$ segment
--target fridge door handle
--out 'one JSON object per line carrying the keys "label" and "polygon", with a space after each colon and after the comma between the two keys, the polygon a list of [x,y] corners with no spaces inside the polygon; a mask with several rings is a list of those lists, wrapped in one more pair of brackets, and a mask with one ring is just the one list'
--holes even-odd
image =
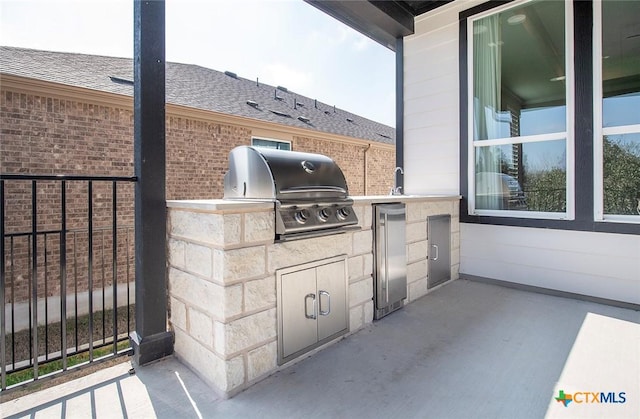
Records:
{"label": "fridge door handle", "polygon": [[[330,294],[324,290],[320,290],[322,291],[319,291],[319,315],[326,316],[330,315],[331,309]],[[327,297],[327,310],[323,312],[322,305],[323,307],[322,301],[322,297],[323,295]]]}
{"label": "fridge door handle", "polygon": [[[305,313],[305,317],[308,319],[315,319],[317,318],[316,311],[316,295],[312,293],[308,293],[304,298]],[[313,302],[312,304],[313,306],[313,312],[310,316],[308,313],[308,299],[311,298]]]}
{"label": "fridge door handle", "polygon": [[[388,229],[384,229],[384,251],[385,269],[384,267],[385,273],[384,272],[385,280],[384,287],[385,289],[385,299],[386,303],[389,303],[389,262],[388,264],[389,246]],[[388,225],[388,215],[386,212],[384,215],[384,221],[385,225]]]}
{"label": "fridge door handle", "polygon": [[431,246],[435,249],[435,257],[433,257],[432,261],[437,261],[439,256],[439,250],[438,245],[435,245],[435,244]]}

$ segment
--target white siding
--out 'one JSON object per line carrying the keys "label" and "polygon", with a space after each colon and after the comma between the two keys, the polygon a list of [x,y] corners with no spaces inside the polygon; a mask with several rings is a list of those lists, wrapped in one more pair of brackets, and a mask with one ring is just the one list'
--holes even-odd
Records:
{"label": "white siding", "polygon": [[640,304],[640,236],[615,234],[469,224],[461,224],[461,256],[460,273],[507,281],[627,302]]}
{"label": "white siding", "polygon": [[[461,273],[640,304],[640,236],[470,224],[461,224]],[[408,194],[433,193],[459,193],[460,162],[459,155],[459,80],[458,54],[459,13],[482,2],[456,1],[416,19],[416,34],[405,38],[404,55],[404,82],[405,130],[404,135],[405,187]]]}
{"label": "white siding", "polygon": [[458,30],[459,12],[482,2],[456,2],[438,9],[433,13],[426,14],[417,18],[415,24],[415,34],[404,39],[404,141],[405,191],[410,194],[428,193],[459,194],[459,80],[458,55],[459,43]]}

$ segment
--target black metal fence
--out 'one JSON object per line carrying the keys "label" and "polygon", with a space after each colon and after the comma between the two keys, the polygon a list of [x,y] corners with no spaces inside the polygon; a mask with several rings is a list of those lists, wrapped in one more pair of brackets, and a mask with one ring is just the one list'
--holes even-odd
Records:
{"label": "black metal fence", "polygon": [[1,390],[88,365],[98,360],[109,359],[129,352],[128,337],[134,325],[134,271],[133,190],[136,177],[64,176],[45,176],[2,174],[0,178],[0,289],[0,334]]}

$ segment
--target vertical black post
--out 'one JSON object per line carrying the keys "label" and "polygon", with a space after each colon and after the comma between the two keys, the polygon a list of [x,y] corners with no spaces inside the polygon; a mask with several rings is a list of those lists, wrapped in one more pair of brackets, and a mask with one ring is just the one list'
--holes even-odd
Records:
{"label": "vertical black post", "polygon": [[[5,337],[6,333],[5,324],[5,286],[6,282],[5,277],[6,268],[5,249],[4,209],[5,202],[4,195],[4,180],[0,179],[0,264],[0,348],[0,390],[4,391],[6,388],[6,368],[7,364],[6,359],[6,344]],[[11,266],[13,266],[13,258],[10,258]],[[13,329],[12,332],[12,341],[14,341],[13,334]],[[12,308],[14,301],[12,297]],[[12,279],[12,287],[14,282]]]}
{"label": "vertical black post", "polygon": [[136,330],[129,336],[134,352],[134,365],[143,365],[173,353],[173,335],[167,331],[167,297],[165,244],[166,240],[165,161],[165,0],[146,1],[134,0],[134,163],[137,180],[135,188],[135,296]]}
{"label": "vertical black post", "polygon": [[575,216],[576,224],[588,229],[593,225],[594,209],[594,184],[593,169],[594,165],[593,146],[593,61],[592,57],[593,49],[593,3],[584,1],[574,1],[574,53],[575,85],[575,131],[574,135],[575,147]]}
{"label": "vertical black post", "polygon": [[[403,38],[401,37],[396,39],[396,46],[395,50],[396,66],[395,88],[396,94],[396,133],[395,137],[396,149],[396,167],[400,167],[404,168],[404,92],[404,69]],[[402,192],[405,192],[403,174],[398,171],[395,173],[396,179],[396,185],[402,186]]]}

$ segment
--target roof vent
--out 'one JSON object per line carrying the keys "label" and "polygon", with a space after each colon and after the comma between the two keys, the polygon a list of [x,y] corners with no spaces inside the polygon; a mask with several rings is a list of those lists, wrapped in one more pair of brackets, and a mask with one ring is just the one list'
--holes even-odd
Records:
{"label": "roof vent", "polygon": [[246,104],[255,108],[258,109],[259,105],[258,103],[252,100],[248,100],[247,99]]}
{"label": "roof vent", "polygon": [[310,124],[310,119],[304,116],[298,116],[298,118],[297,119],[307,124]]}
{"label": "roof vent", "polygon": [[237,79],[238,79],[238,77],[236,73],[228,71],[225,71],[224,74],[232,78]]}
{"label": "roof vent", "polygon": [[346,118],[346,121],[352,123],[355,121],[351,118]]}
{"label": "roof vent", "polygon": [[270,112],[271,112],[279,116],[290,118],[291,118],[291,115],[284,112],[279,111],[271,109],[270,108]]}
{"label": "roof vent", "polygon": [[279,90],[280,90],[284,92],[288,92],[288,89],[286,87],[280,86],[275,87]]}
{"label": "roof vent", "polygon": [[380,133],[376,133],[380,136],[384,138],[391,139],[392,137],[388,135]]}
{"label": "roof vent", "polygon": [[110,80],[115,83],[121,84],[134,85],[134,81],[118,77],[113,76],[109,76]]}
{"label": "roof vent", "polygon": [[328,111],[329,110],[323,112],[327,115],[331,115],[333,113],[332,112]]}

